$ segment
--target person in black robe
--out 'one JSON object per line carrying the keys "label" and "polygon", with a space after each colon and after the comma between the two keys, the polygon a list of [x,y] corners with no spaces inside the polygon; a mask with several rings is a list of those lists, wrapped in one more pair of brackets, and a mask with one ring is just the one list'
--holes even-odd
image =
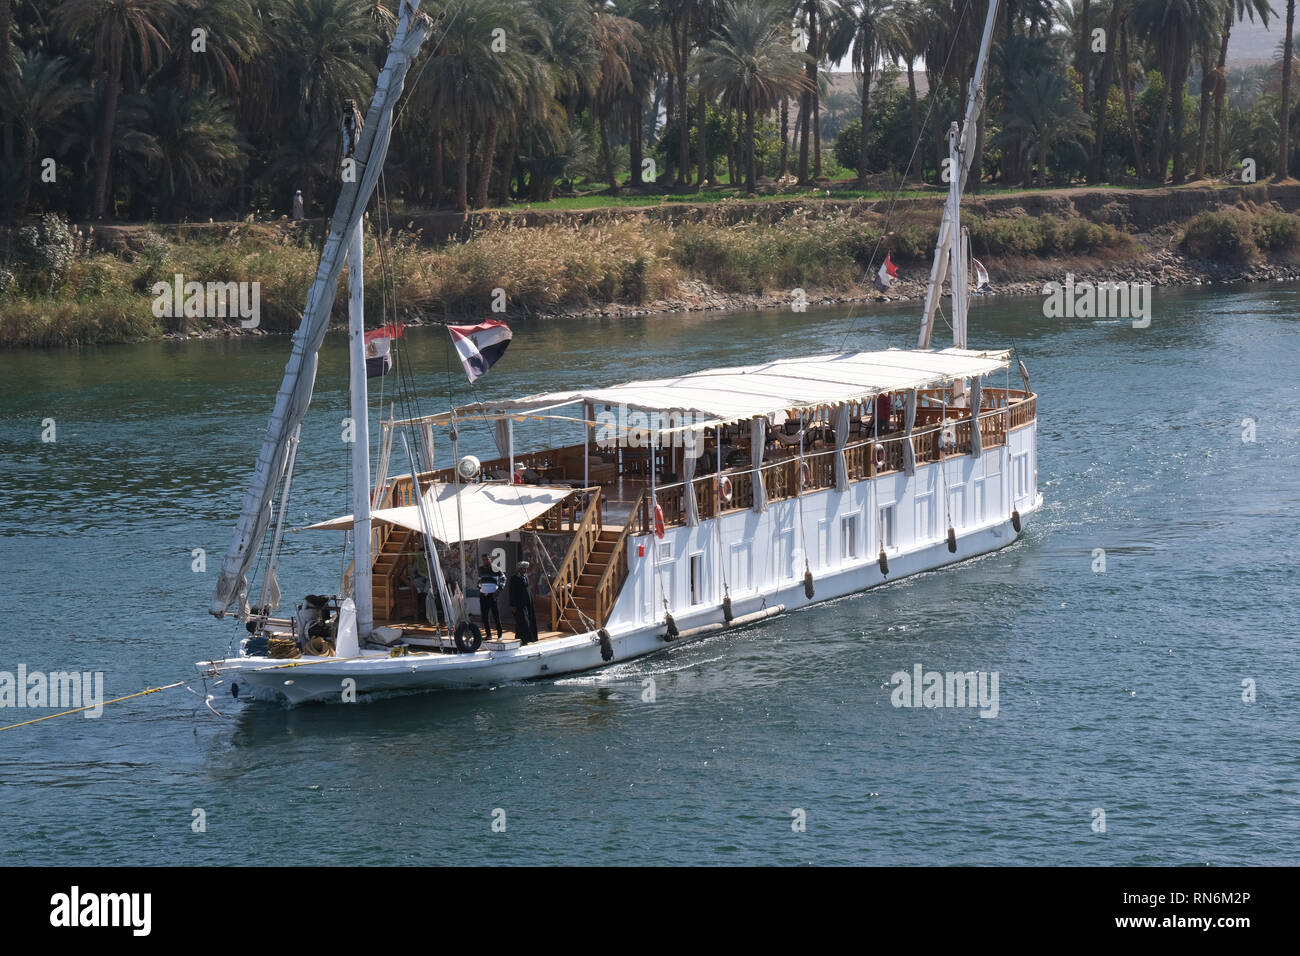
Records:
{"label": "person in black robe", "polygon": [[508,582],[508,597],[515,625],[516,635],[522,646],[537,641],[538,635],[534,604],[526,573],[529,567],[529,561],[520,561]]}

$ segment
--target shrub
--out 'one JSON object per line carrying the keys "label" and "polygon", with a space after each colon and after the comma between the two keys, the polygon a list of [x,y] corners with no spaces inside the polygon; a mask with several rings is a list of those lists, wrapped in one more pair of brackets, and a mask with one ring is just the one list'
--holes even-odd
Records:
{"label": "shrub", "polygon": [[1292,214],[1273,211],[1256,214],[1253,224],[1253,236],[1259,248],[1274,251],[1292,250],[1300,244],[1300,218]]}
{"label": "shrub", "polygon": [[1188,252],[1201,258],[1216,259],[1236,263],[1245,263],[1258,253],[1251,216],[1244,211],[1233,209],[1217,211],[1200,213],[1193,220],[1186,230],[1183,243]]}
{"label": "shrub", "polygon": [[32,272],[33,285],[50,292],[60,287],[74,258],[75,244],[72,234],[61,217],[52,213],[46,213],[36,225],[23,226],[17,233],[17,251],[20,259]]}

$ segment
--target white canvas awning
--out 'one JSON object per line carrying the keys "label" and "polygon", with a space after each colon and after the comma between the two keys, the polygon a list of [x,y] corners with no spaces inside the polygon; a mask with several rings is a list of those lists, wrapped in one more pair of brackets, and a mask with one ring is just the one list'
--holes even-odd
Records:
{"label": "white canvas awning", "polygon": [[[786,410],[819,408],[866,400],[886,392],[939,386],[961,379],[1001,371],[1009,366],[1010,350],[948,349],[940,350],[889,350],[829,354],[783,359],[755,365],[705,370],[673,377],[632,382],[606,387],[539,394],[516,399],[488,400],[484,404],[497,413],[547,410],[586,401],[598,409],[606,405],[690,416],[694,425],[741,421],[752,417],[777,415]],[[484,413],[478,405],[456,411],[458,418],[476,418]],[[444,412],[427,420],[443,423],[449,416]]]}
{"label": "white canvas awning", "polygon": [[[464,541],[474,541],[516,530],[563,501],[574,492],[570,487],[553,486],[512,485],[500,483],[479,483],[459,486],[460,522]],[[434,537],[446,544],[454,544],[463,538],[457,534],[458,525],[456,485],[436,484],[424,491],[423,500],[430,531]],[[412,505],[372,510],[372,521],[392,523],[419,532],[423,531],[417,506]],[[354,517],[346,515],[307,526],[301,530],[351,530]]]}

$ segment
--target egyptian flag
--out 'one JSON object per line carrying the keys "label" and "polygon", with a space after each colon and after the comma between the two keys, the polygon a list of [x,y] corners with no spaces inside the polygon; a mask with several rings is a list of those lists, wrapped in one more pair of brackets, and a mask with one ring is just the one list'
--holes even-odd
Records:
{"label": "egyptian flag", "polygon": [[448,326],[455,349],[466,371],[470,384],[486,373],[504,354],[512,338],[512,332],[503,321],[491,320],[473,326]]}
{"label": "egyptian flag", "polygon": [[892,262],[891,256],[887,253],[886,258],[881,267],[874,282],[875,288],[882,292],[887,291],[897,275],[897,268]]}
{"label": "egyptian flag", "polygon": [[984,266],[976,259],[972,258],[971,261],[974,267],[976,280],[976,291],[981,292],[990,285],[989,275]]}
{"label": "egyptian flag", "polygon": [[393,363],[391,348],[393,340],[403,335],[404,326],[390,324],[365,333],[363,337],[365,348],[367,378],[382,376],[391,370]]}

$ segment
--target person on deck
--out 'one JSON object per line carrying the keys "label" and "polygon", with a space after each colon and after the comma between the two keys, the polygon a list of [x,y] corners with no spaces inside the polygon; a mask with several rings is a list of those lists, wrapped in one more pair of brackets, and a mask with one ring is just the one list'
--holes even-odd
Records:
{"label": "person on deck", "polygon": [[492,633],[491,620],[495,618],[498,640],[503,639],[503,630],[497,602],[497,594],[506,584],[504,575],[492,568],[490,558],[485,554],[479,572],[480,609],[486,639],[491,640]]}
{"label": "person on deck", "polygon": [[515,625],[516,635],[522,646],[536,641],[538,637],[534,604],[527,577],[530,562],[520,561],[508,582],[508,596]]}

